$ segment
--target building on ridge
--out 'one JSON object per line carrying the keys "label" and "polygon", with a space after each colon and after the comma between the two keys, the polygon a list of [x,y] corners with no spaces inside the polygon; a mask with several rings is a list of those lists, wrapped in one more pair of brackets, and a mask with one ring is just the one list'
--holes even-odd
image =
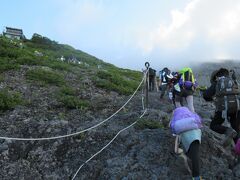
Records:
{"label": "building on ridge", "polygon": [[9,27],[5,27],[5,30],[3,31],[3,35],[11,39],[25,39],[25,35],[24,37],[23,30],[21,29],[13,28]]}

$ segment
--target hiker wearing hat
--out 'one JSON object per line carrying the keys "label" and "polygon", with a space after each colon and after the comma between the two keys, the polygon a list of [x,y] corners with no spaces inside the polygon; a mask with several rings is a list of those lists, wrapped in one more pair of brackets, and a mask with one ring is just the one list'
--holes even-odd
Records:
{"label": "hiker wearing hat", "polygon": [[[229,74],[229,69],[221,68],[216,70],[212,73],[210,78],[211,86],[207,90],[203,92],[203,98],[207,101],[214,101],[216,108],[214,116],[211,121],[210,128],[214,131],[221,134],[225,134],[226,137],[221,144],[225,147],[231,144],[233,139],[235,143],[235,150],[239,155],[240,145],[240,118],[239,95],[239,88],[236,82],[236,78]],[[226,125],[223,124],[226,123]]]}

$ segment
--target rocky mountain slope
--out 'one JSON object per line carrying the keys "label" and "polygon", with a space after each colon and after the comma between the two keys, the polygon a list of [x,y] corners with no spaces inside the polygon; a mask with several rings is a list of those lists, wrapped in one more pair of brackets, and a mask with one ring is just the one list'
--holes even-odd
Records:
{"label": "rocky mountain slope", "polygon": [[[1,64],[0,73],[0,136],[26,138],[53,137],[77,132],[101,122],[119,109],[129,98],[141,80],[141,73],[117,68],[85,54],[74,54],[84,59],[84,63],[78,64],[63,62],[53,58],[58,55],[57,50],[46,50],[46,44],[40,45],[34,41],[24,42],[25,49],[20,49],[4,38],[0,45]],[[136,125],[121,133],[108,147],[86,164],[77,174],[76,179],[187,179],[191,177],[184,167],[180,157],[174,154],[174,139],[168,127],[173,107],[166,97],[160,101],[158,92],[149,92],[149,108],[146,114]],[[53,140],[33,141],[0,140],[0,179],[9,180],[20,179],[35,180],[50,179],[71,179],[81,165],[110,141],[118,132],[138,119],[142,113],[142,94],[139,90],[131,101],[117,115],[98,127],[84,133],[70,137]],[[208,127],[214,108],[213,104],[202,101],[196,92],[194,99],[196,111],[204,120],[204,124],[201,151],[201,168],[203,179],[240,179],[240,164],[233,164],[233,156],[230,149],[223,149],[220,144],[223,137],[211,131]],[[205,83],[210,72],[200,66],[195,71],[201,84]],[[32,54],[36,49],[44,53],[43,58]],[[232,66],[239,69],[240,65],[236,63]],[[13,49],[12,55],[8,49]],[[69,49],[64,49],[67,54]],[[71,50],[70,54],[77,51]]]}

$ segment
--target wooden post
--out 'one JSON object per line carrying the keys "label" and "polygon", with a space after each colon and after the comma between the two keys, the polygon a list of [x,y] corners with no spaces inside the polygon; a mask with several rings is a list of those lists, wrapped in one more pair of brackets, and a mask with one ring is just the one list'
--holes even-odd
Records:
{"label": "wooden post", "polygon": [[149,107],[148,104],[148,98],[149,84],[149,66],[150,66],[149,62],[146,62],[145,65],[146,69],[147,67],[146,72],[147,70],[146,79],[146,89],[145,93],[146,101],[146,106],[144,107],[148,108]]}

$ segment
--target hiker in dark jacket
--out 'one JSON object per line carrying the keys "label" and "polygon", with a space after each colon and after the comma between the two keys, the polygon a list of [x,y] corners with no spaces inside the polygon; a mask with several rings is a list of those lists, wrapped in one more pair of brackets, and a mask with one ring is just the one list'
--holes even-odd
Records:
{"label": "hiker in dark jacket", "polygon": [[169,81],[172,77],[173,79],[173,77],[170,70],[166,67],[161,71],[160,70],[160,75],[159,75],[161,82],[160,88],[161,92],[160,99],[162,99],[164,97],[165,93],[165,92],[169,90]]}
{"label": "hiker in dark jacket", "polygon": [[[174,108],[176,108],[175,99],[175,92],[174,87],[179,81],[180,76],[178,72],[173,72],[172,75],[173,76],[169,81],[169,93],[172,93],[172,97],[171,99],[174,106]],[[183,98],[179,98],[180,104],[182,107],[183,105]]]}
{"label": "hiker in dark jacket", "polygon": [[149,68],[149,91],[154,91],[155,85],[155,83],[156,79],[155,81],[156,75],[156,70],[151,68]]}
{"label": "hiker in dark jacket", "polygon": [[[210,79],[211,85],[207,90],[203,92],[203,98],[207,101],[211,101],[215,100],[212,98],[216,97],[215,101],[216,109],[215,114],[211,121],[210,128],[214,131],[221,134],[225,134],[227,136],[226,137],[223,142],[223,146],[228,146],[231,142],[232,137],[235,143],[236,143],[240,133],[240,113],[239,108],[228,108],[226,113],[224,108],[219,108],[219,103],[218,99],[222,97],[220,97],[216,96],[218,83],[217,82],[219,78],[222,78],[229,77],[229,72],[228,70],[224,68],[220,68],[220,69],[213,72]],[[230,123],[231,127],[224,126],[223,124],[225,120],[226,118]],[[232,102],[236,102],[237,105],[238,103],[238,99],[237,95],[233,95],[232,97],[236,97],[235,100],[233,98]],[[233,112],[229,112],[229,111],[235,109],[235,111]],[[223,101],[222,100],[223,105],[225,102]],[[227,96],[227,98],[231,98],[229,97]],[[225,116],[223,116],[225,112]]]}

